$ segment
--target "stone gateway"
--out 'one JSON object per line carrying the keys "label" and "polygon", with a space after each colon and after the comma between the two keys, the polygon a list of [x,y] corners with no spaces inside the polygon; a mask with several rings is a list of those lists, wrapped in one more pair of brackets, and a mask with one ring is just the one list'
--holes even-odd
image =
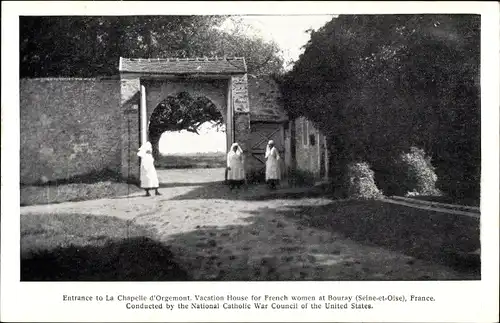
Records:
{"label": "stone gateway", "polygon": [[122,132],[121,143],[121,174],[123,178],[135,181],[138,177],[138,164],[135,155],[140,145],[148,140],[148,122],[156,106],[169,95],[173,96],[182,91],[209,98],[216,106],[223,117],[226,124],[226,145],[228,149],[233,142],[237,141],[245,152],[247,150],[250,131],[250,113],[248,89],[247,71],[244,58],[209,58],[181,59],[177,58],[157,59],[136,59],[120,58],[119,68],[120,76],[120,108],[123,114],[122,121],[122,129],[128,129]]}
{"label": "stone gateway", "polygon": [[278,85],[271,76],[247,74],[245,58],[167,58],[161,59],[119,58],[119,75],[93,78],[29,78],[20,80],[20,113],[21,129],[20,158],[21,162],[20,183],[26,185],[79,178],[106,170],[110,170],[131,182],[138,182],[140,173],[140,162],[136,152],[142,143],[150,139],[153,145],[158,145],[158,140],[149,137],[148,128],[155,109],[168,98],[187,93],[194,100],[202,99],[214,106],[221,115],[226,126],[226,146],[228,150],[233,142],[239,143],[244,152],[246,173],[249,180],[265,174],[265,149],[268,141],[273,140],[282,160],[281,171],[286,172],[294,162],[294,132],[283,106]]}

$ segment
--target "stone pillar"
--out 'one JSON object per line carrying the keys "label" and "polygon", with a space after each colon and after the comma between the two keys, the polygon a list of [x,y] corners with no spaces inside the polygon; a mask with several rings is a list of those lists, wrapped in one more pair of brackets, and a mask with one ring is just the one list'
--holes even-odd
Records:
{"label": "stone pillar", "polygon": [[239,143],[242,149],[247,153],[249,153],[248,149],[250,149],[248,141],[250,137],[250,112],[248,90],[248,85],[247,74],[233,75],[230,82],[231,90],[231,99],[233,123],[234,141]]}
{"label": "stone pillar", "polygon": [[226,153],[228,153],[231,146],[234,141],[234,130],[233,126],[234,122],[233,120],[232,97],[232,83],[230,78],[228,81],[227,95],[226,114],[224,118],[225,118],[226,130]]}
{"label": "stone pillar", "polygon": [[148,129],[147,128],[147,115],[146,94],[146,89],[144,85],[141,85],[141,90],[140,111],[140,121],[141,127],[140,132],[141,136],[141,145],[142,145],[147,142],[147,133]]}
{"label": "stone pillar", "polygon": [[121,97],[120,106],[123,113],[121,123],[121,177],[126,180],[134,183],[138,183],[140,174],[140,163],[137,153],[140,142],[140,117],[139,112],[140,80],[137,76],[121,75],[120,85]]}

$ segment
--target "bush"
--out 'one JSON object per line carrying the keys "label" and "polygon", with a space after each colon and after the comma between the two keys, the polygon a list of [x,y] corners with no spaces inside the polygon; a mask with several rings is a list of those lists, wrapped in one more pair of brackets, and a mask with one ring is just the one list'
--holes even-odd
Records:
{"label": "bush", "polygon": [[435,168],[432,166],[430,157],[426,155],[424,150],[415,147],[411,147],[410,152],[401,154],[398,161],[406,171],[406,175],[402,184],[407,189],[406,194],[409,195],[423,195],[432,196],[441,195],[440,191],[436,188],[437,176],[435,172]]}
{"label": "bush", "polygon": [[373,199],[380,198],[384,195],[378,188],[375,183],[374,176],[375,175],[368,164],[364,162],[358,162],[356,163],[350,163],[347,167],[347,191],[348,197],[358,199]]}
{"label": "bush", "polygon": [[[282,79],[281,84],[284,105],[290,115],[301,115],[317,123],[318,128],[330,138],[328,144],[336,163],[329,169],[340,192],[344,190],[345,164],[360,160],[368,162],[376,174],[378,187],[388,194],[403,195],[409,192],[433,192],[434,171],[439,179],[438,187],[445,193],[458,198],[479,196],[480,186],[480,68],[480,17],[472,15],[403,15],[397,16],[341,15],[311,34],[311,38],[300,58]],[[410,152],[408,156],[399,156],[399,152],[409,150],[415,145],[426,148],[426,152],[431,154],[436,171],[431,168],[417,152]],[[447,38],[440,36],[451,33],[456,36]]]}

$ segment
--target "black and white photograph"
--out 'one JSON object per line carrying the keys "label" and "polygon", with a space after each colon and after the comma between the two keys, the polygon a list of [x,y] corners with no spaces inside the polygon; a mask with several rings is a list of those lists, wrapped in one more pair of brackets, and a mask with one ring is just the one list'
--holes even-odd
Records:
{"label": "black and white photograph", "polygon": [[[484,177],[494,173],[485,173],[482,152],[488,144],[482,124],[486,109],[483,99],[482,15],[477,13],[348,13],[328,11],[321,13],[198,13],[184,14],[152,11],[148,14],[94,14],[83,11],[79,14],[19,14],[18,33],[19,77],[7,80],[18,88],[19,164],[10,170],[2,168],[2,188],[4,192],[4,173],[18,170],[19,214],[8,214],[19,220],[19,282],[26,283],[249,282],[262,284],[276,282],[480,282],[484,277],[485,244],[484,217],[493,217],[498,230],[498,213],[484,212]],[[321,304],[330,310],[373,308],[341,297]],[[404,302],[428,301],[432,298],[423,292],[404,297]],[[292,311],[296,305],[278,301],[273,309]],[[2,103],[2,128],[7,122]],[[2,148],[9,135],[2,131]],[[211,304],[194,308],[210,310]]]}

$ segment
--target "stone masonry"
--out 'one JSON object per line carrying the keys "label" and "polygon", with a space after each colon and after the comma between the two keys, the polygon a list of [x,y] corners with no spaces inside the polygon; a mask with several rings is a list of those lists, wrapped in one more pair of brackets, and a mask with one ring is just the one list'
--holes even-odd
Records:
{"label": "stone masonry", "polygon": [[250,134],[250,111],[248,89],[248,81],[247,74],[232,76],[231,81],[232,101],[233,107],[234,141],[239,143],[244,152],[248,152],[248,142]]}
{"label": "stone masonry", "polygon": [[[250,132],[250,113],[248,89],[248,82],[245,62],[243,58],[178,59],[130,59],[120,58],[121,92],[121,110],[124,115],[122,119],[122,144],[121,171],[122,177],[134,182],[139,180],[139,158],[135,155],[140,144],[141,104],[141,85],[145,87],[146,97],[146,106],[141,108],[146,110],[144,114],[148,120],[150,115],[163,96],[182,90],[194,91],[196,96],[204,94],[216,104],[225,117],[227,128],[228,144],[233,138],[246,150]],[[148,87],[150,93],[148,98]]]}
{"label": "stone masonry", "polygon": [[[167,96],[184,90],[195,97],[206,96],[218,107],[227,123],[229,146],[233,140],[240,144],[246,153],[250,155],[250,139],[252,123],[264,121],[281,125],[288,120],[279,101],[279,90],[272,79],[252,76],[250,85],[244,59],[237,58],[209,59],[200,59],[120,60],[120,77],[96,78],[63,78],[21,79],[20,85],[21,145],[20,149],[21,165],[20,181],[24,184],[60,180],[108,169],[120,173],[123,178],[138,183],[140,167],[139,159],[136,154],[141,141],[141,101],[146,102],[146,117],[148,121],[156,105]],[[145,88],[146,100],[141,100],[141,85]]]}
{"label": "stone masonry", "polygon": [[120,169],[120,151],[121,147],[120,136],[121,129],[120,124],[116,122],[121,116],[119,109],[119,81],[111,79],[81,78],[45,78],[41,79],[20,79],[20,183],[25,184],[58,180],[101,171],[105,169],[116,170]]}

